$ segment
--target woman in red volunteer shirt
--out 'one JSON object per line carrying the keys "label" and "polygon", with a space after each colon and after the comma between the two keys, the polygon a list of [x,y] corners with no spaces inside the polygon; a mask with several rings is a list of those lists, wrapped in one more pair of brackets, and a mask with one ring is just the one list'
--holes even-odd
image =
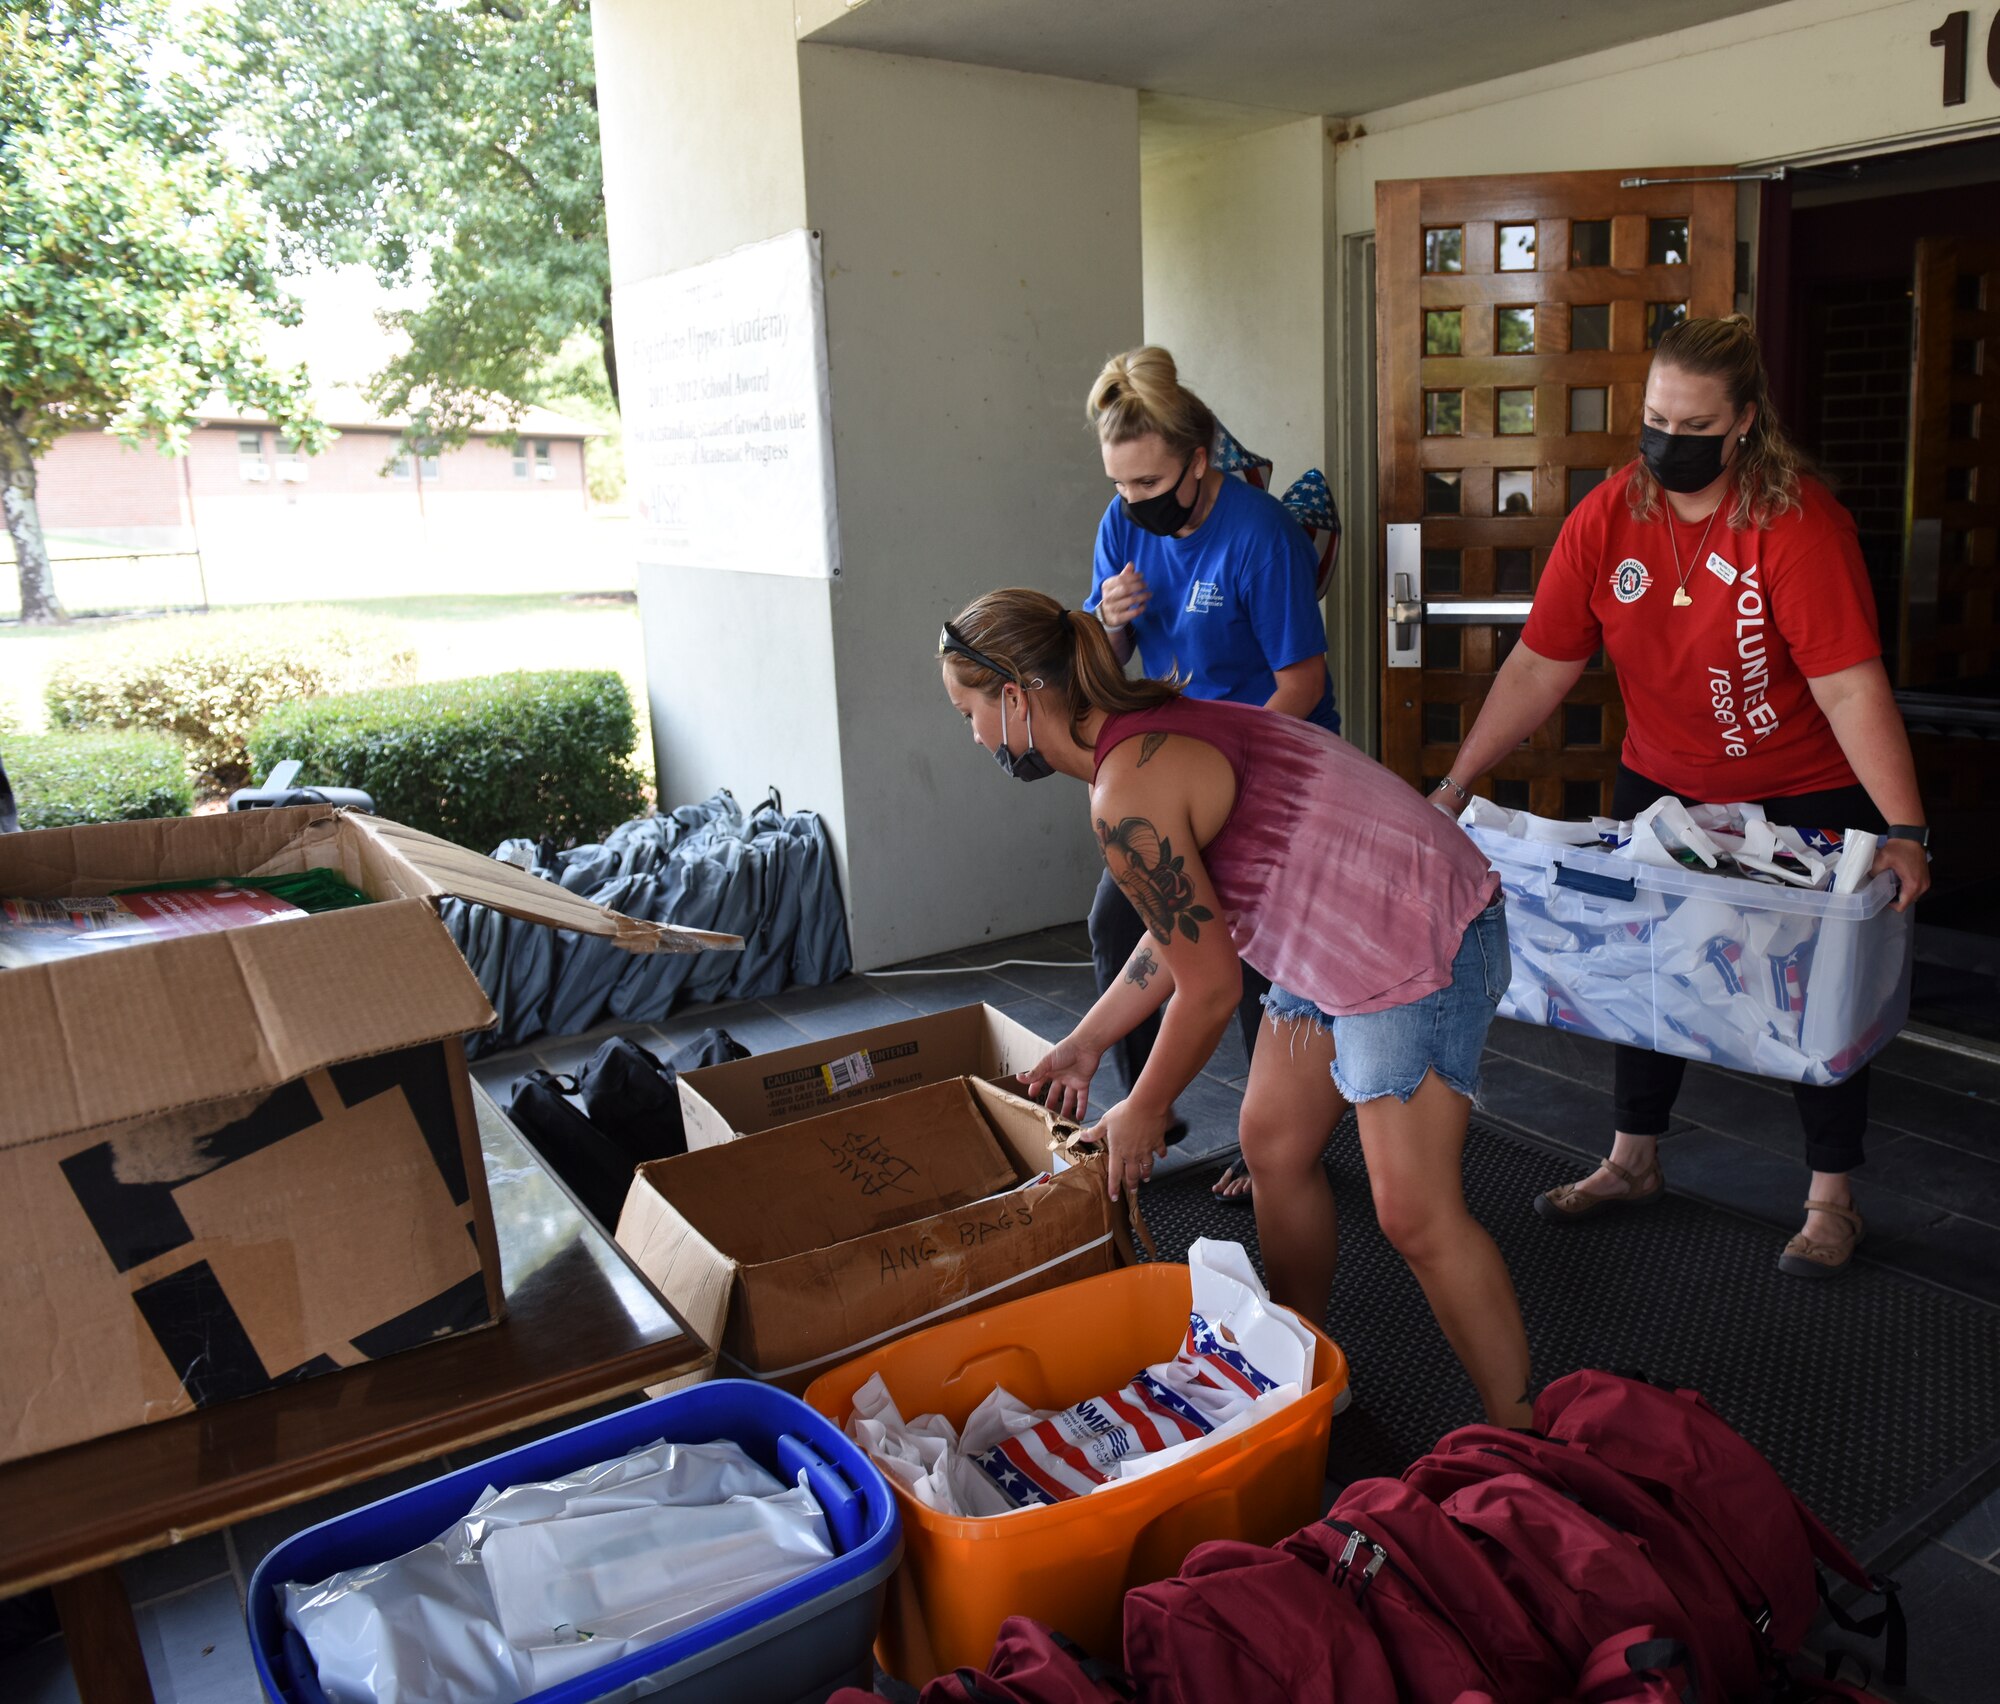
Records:
{"label": "woman in red volunteer shirt", "polygon": [[[1629,722],[1613,795],[1613,815],[1628,819],[1665,793],[1693,802],[1760,801],[1774,824],[1886,832],[1874,866],[1897,874],[1902,910],[1928,888],[1926,836],[1909,744],[1881,660],[1874,605],[1852,518],[1810,472],[1771,411],[1760,350],[1746,317],[1688,320],[1662,336],[1646,381],[1640,458],[1608,479],[1566,521],[1538,586],[1530,619],[1433,801],[1455,811],[1472,782],[1551,714],[1601,645],[1615,667]],[[1779,1258],[1787,1274],[1820,1277],[1842,1272],[1865,1231],[1847,1177],[1862,1161],[1869,1086],[1865,1068],[1839,1085],[1795,1087],[1811,1178],[1804,1225]],[[1615,1132],[1611,1156],[1585,1180],[1548,1191],[1535,1205],[1558,1223],[1656,1200],[1664,1189],[1657,1152],[1685,1071],[1684,1059],[1622,1045],[1615,1049]]]}

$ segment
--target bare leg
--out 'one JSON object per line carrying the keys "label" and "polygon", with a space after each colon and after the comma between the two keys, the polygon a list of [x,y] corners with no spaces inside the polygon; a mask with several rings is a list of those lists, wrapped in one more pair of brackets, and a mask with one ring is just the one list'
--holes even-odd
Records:
{"label": "bare leg", "polygon": [[1273,1298],[1319,1326],[1324,1320],[1338,1257],[1338,1219],[1332,1190],[1320,1161],[1329,1136],[1347,1108],[1330,1076],[1335,1047],[1331,1036],[1310,1021],[1265,1023],[1255,1047],[1240,1123],[1240,1144],[1254,1184],[1253,1204],[1268,1285]]}
{"label": "bare leg", "polygon": [[1470,1104],[1432,1071],[1406,1104],[1389,1095],[1362,1103],[1356,1111],[1378,1219],[1386,1236],[1405,1258],[1426,1294],[1438,1323],[1473,1382],[1490,1423],[1515,1426],[1530,1424],[1528,1347],[1511,1278],[1496,1244],[1467,1208],[1462,1188],[1462,1157]]}
{"label": "bare leg", "polygon": [[[1658,1137],[1615,1131],[1610,1160],[1641,1181],[1641,1188],[1650,1187],[1650,1178],[1657,1166]],[[1630,1188],[1624,1180],[1601,1166],[1575,1186],[1581,1194],[1603,1197],[1617,1197],[1630,1193]]]}
{"label": "bare leg", "polygon": [[[1847,1173],[1829,1173],[1813,1171],[1808,1195],[1811,1199],[1827,1201],[1852,1208],[1854,1201]],[[1853,1235],[1852,1226],[1816,1210],[1808,1213],[1801,1234],[1816,1241],[1839,1243]]]}

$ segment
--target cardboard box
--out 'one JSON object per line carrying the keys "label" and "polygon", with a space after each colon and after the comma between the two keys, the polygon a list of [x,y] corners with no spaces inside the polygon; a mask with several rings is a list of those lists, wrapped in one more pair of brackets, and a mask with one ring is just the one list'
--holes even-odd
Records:
{"label": "cardboard box", "polygon": [[1135,1259],[1123,1207],[1108,1201],[1102,1156],[1080,1158],[1044,1185],[1017,1187],[1051,1167],[1050,1144],[1063,1127],[1045,1109],[978,1079],[963,1076],[641,1166],[619,1222],[617,1239],[688,1331],[719,1356],[719,1373],[763,1379],[796,1393],[829,1368],[904,1332],[1104,1271]]}
{"label": "cardboard box", "polygon": [[735,940],[629,920],[470,851],[382,820],[311,806],[0,836],[0,895],[57,898],[216,875],[247,878],[331,867],[379,903],[0,972],[0,1034],[7,1050],[0,1132],[0,1460],[13,1459],[381,1356],[493,1321],[502,1307],[498,1261],[461,1037],[494,1021],[491,1008],[435,912],[438,897],[457,894],[537,922],[608,936],[633,950],[700,950]]}
{"label": "cardboard box", "polygon": [[1012,1078],[1046,1056],[1052,1043],[993,1007],[975,1004],[682,1074],[678,1083],[689,1148],[694,1149],[732,1141],[737,1137],[959,1077],[975,1077],[1018,1089]]}

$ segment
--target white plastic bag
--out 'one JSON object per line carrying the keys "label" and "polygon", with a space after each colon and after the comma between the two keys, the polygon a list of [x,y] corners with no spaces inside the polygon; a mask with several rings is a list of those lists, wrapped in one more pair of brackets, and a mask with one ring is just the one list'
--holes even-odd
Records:
{"label": "white plastic bag", "polygon": [[858,1390],[847,1430],[922,1503],[950,1515],[984,1517],[1086,1494],[1138,1472],[1158,1470],[1239,1430],[1298,1397],[1310,1377],[1314,1340],[1293,1314],[1272,1304],[1240,1245],[1202,1239],[1190,1247],[1191,1312],[1189,1330],[1176,1357],[1143,1370],[1126,1386],[1060,1410],[1034,1410],[997,1385],[968,1417],[962,1434],[939,1414],[904,1420],[880,1374]]}
{"label": "white plastic bag", "polygon": [[329,1704],[508,1704],[817,1567],[832,1556],[823,1514],[804,1488],[788,1489],[731,1441],[682,1446],[659,1442],[553,1481],[486,1490],[466,1515],[429,1544],[389,1561],[344,1571],[314,1585],[286,1585],[287,1620],[307,1643]]}

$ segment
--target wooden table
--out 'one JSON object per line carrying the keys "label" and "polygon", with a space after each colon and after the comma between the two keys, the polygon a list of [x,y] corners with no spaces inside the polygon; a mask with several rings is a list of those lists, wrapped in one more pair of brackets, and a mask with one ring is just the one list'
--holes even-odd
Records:
{"label": "wooden table", "polygon": [[704,1357],[625,1258],[538,1165],[477,1082],[473,1092],[500,1245],[508,1318],[494,1327],[188,1415],[0,1466],[0,1597],[45,1584],[53,1586],[83,1704],[151,1704],[151,1689],[119,1561],[569,1413],[695,1369]]}

